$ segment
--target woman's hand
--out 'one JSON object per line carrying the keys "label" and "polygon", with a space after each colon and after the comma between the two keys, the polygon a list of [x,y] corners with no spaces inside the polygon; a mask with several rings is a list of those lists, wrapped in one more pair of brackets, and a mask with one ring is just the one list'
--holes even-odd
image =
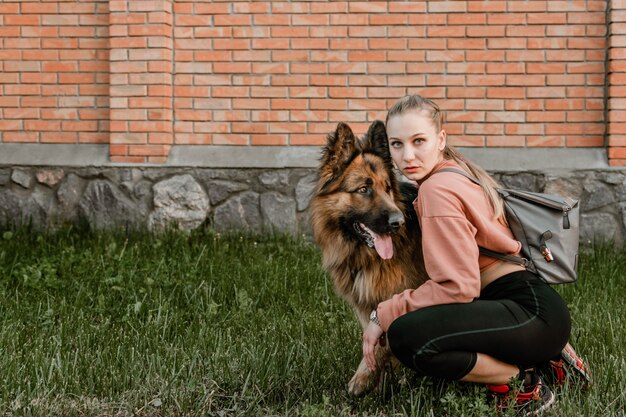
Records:
{"label": "woman's hand", "polygon": [[384,332],[381,327],[374,322],[370,321],[368,325],[363,334],[363,355],[367,365],[370,371],[374,371],[376,369],[376,365],[375,348]]}

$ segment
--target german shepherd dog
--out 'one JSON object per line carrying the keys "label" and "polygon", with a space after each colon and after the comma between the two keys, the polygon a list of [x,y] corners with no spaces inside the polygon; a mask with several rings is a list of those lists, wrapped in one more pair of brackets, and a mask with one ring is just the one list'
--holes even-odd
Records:
{"label": "german shepherd dog", "polygon": [[[411,203],[417,192],[413,185],[399,182],[395,177],[384,124],[375,120],[362,140],[357,139],[347,124],[339,123],[334,133],[329,135],[322,154],[317,187],[310,206],[311,222],[314,239],[321,250],[324,268],[332,278],[337,293],[352,306],[363,328],[367,328],[370,313],[379,303],[408,288],[416,288],[426,280],[421,251],[421,239],[416,215]],[[392,356],[388,348],[380,343],[376,353],[378,364],[376,372],[370,372],[363,359],[348,385],[349,393],[360,395],[368,391],[382,381],[382,372]]]}

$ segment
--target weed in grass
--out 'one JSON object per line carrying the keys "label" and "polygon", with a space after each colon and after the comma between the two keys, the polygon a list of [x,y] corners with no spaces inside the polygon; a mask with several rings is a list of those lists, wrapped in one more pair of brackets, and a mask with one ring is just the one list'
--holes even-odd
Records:
{"label": "weed in grass", "polygon": [[[385,383],[383,392],[358,399],[348,397],[346,385],[360,359],[360,328],[350,308],[338,299],[327,276],[321,270],[318,250],[308,239],[283,236],[254,236],[220,235],[201,230],[187,235],[170,232],[157,236],[146,234],[87,233],[70,229],[41,235],[19,231],[4,231],[0,240],[0,379],[0,413],[6,415],[53,416],[433,416],[483,416],[492,414],[482,386],[422,379],[404,368]],[[626,324],[624,295],[626,291],[626,250],[600,245],[581,256],[579,283],[556,287],[571,307],[574,324],[572,339],[575,348],[588,359],[595,381],[589,393],[568,387],[558,391],[558,405],[548,416],[623,416],[626,403],[623,386],[626,374]]]}

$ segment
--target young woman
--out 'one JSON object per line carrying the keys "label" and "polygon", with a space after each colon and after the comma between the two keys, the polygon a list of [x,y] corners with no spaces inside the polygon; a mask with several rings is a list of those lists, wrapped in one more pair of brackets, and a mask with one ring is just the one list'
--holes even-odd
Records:
{"label": "young woman", "polygon": [[[514,237],[505,220],[503,204],[496,190],[497,183],[481,168],[465,159],[447,143],[446,131],[442,129],[441,112],[435,103],[419,96],[408,96],[399,100],[389,111],[386,122],[390,153],[396,166],[407,178],[416,182],[419,187],[418,197],[414,203],[422,231],[424,261],[430,280],[416,289],[409,289],[379,304],[363,334],[363,352],[370,370],[375,368],[374,348],[385,331],[392,352],[402,363],[424,375],[442,378],[487,384],[489,389],[499,400],[498,405],[505,409],[510,402],[523,415],[537,414],[554,403],[554,395],[533,366],[553,360],[554,367],[558,367],[563,356],[572,371],[585,381],[589,379],[581,362],[567,343],[570,333],[570,314],[562,298],[548,285],[519,265],[479,255],[479,245],[496,252],[518,255],[521,245]],[[456,168],[479,180],[480,186],[456,172],[437,172],[443,168]],[[512,390],[509,385],[518,378],[522,385],[521,390]]]}

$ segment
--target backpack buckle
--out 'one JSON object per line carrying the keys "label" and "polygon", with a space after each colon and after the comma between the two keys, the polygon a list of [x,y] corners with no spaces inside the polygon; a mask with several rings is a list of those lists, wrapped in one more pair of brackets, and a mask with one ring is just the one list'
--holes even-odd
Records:
{"label": "backpack buckle", "polygon": [[543,244],[540,248],[542,254],[544,258],[547,262],[550,262],[554,260],[554,258],[551,252],[550,248],[544,245]]}

